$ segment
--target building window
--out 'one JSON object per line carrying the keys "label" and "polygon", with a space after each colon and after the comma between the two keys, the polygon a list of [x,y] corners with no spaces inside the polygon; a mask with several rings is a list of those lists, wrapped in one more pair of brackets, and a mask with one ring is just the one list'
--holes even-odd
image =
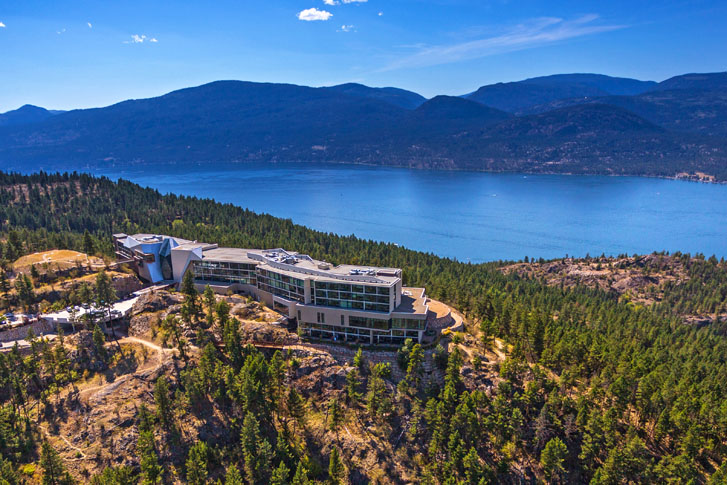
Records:
{"label": "building window", "polygon": [[359,284],[350,284],[327,282],[318,282],[312,281],[312,302],[314,305],[356,309],[360,310],[384,312],[389,312],[391,299],[391,291],[389,287],[374,286]]}
{"label": "building window", "polygon": [[301,312],[299,309],[297,312],[297,317],[300,322],[301,319]]}
{"label": "building window", "polygon": [[232,284],[236,283],[252,285],[256,284],[255,264],[239,263],[235,263],[220,261],[203,260],[192,262],[192,269],[196,280],[206,282],[215,283]]}
{"label": "building window", "polygon": [[341,322],[341,326],[344,326],[345,324],[345,317],[346,316],[342,315],[340,317]]}

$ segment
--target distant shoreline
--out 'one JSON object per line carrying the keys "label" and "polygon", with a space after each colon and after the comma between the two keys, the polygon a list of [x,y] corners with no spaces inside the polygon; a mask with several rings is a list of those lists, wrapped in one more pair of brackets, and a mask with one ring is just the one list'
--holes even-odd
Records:
{"label": "distant shoreline", "polygon": [[[529,171],[491,170],[485,169],[450,167],[430,167],[419,165],[387,164],[381,164],[365,162],[332,161],[290,160],[259,160],[202,161],[136,162],[125,163],[123,166],[98,164],[92,165],[87,163],[85,167],[59,170],[68,172],[77,171],[81,172],[96,171],[102,171],[106,169],[122,170],[126,168],[152,167],[170,165],[186,165],[199,167],[210,166],[214,164],[235,165],[242,165],[254,163],[287,164],[296,164],[301,165],[310,164],[351,165],[359,166],[387,168],[408,169],[426,171],[488,173],[497,174],[550,175],[577,176],[639,177],[722,185],[727,185],[727,180],[718,180],[715,176],[700,172],[689,174],[685,172],[673,175],[633,174],[625,173],[621,174],[601,172],[585,172]],[[41,170],[49,171],[42,167],[38,167],[31,171],[23,170],[23,173],[37,172]],[[54,167],[51,171],[59,171]]]}

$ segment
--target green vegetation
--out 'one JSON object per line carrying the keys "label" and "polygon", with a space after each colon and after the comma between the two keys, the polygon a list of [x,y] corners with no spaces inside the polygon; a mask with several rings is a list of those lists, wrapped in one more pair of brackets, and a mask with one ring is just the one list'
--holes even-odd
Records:
{"label": "green vegetation", "polygon": [[[479,332],[475,350],[485,352],[499,339],[509,345],[492,392],[467,386],[460,372],[469,359],[463,352],[436,349],[435,362],[444,374],[443,385],[432,385],[423,379],[423,348],[410,342],[401,350],[399,364],[405,376],[397,388],[387,383],[392,369],[367,363],[360,353],[349,370],[340,399],[325,402],[328,429],[338,433],[347,419],[366,416],[393,438],[389,440],[423,483],[457,484],[538,479],[574,483],[706,483],[710,475],[723,481],[727,451],[727,346],[725,320],[706,325],[685,325],[680,312],[690,310],[715,313],[724,312],[727,295],[727,263],[718,259],[678,255],[689,270],[687,280],[668,284],[660,302],[652,306],[635,305],[617,295],[579,285],[567,288],[500,271],[501,263],[466,264],[385,244],[312,231],[283,220],[207,200],[165,195],[125,182],[80,175],[0,175],[0,251],[5,264],[23,254],[51,248],[82,249],[92,246],[102,254],[111,255],[110,237],[113,232],[163,233],[235,247],[287,247],[332,261],[403,267],[406,284],[426,286],[429,294],[458,308],[472,324],[469,333]],[[185,449],[184,468],[188,483],[308,483],[313,480],[343,483],[360,470],[351,469],[350,452],[332,445],[324,461],[310,449],[314,439],[308,433],[310,405],[295,387],[283,385],[296,360],[281,354],[269,357],[240,344],[239,328],[227,309],[185,286],[182,319],[193,325],[220,329],[224,350],[204,346],[200,358],[192,358],[176,321],[167,322],[169,336],[185,362],[179,383],[160,377],[154,389],[155,411],[140,413],[138,448],[141,466],[133,472],[140,483],[161,483],[168,478],[160,461],[160,437]],[[0,436],[1,470],[33,461],[39,445],[29,432],[28,401],[30,394],[47,400],[66,379],[57,371],[63,357],[41,347],[35,360],[10,353],[0,355]],[[178,428],[179,416],[211,406],[230,418],[230,443],[187,442]],[[62,481],[64,474],[54,454],[44,446],[41,467]],[[126,483],[123,470],[106,471],[109,482]]]}

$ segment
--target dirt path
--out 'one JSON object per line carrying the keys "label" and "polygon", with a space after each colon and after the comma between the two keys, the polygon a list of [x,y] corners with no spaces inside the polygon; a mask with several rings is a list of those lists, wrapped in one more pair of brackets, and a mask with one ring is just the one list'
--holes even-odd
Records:
{"label": "dirt path", "polygon": [[[113,391],[132,377],[149,371],[149,366],[141,365],[134,373],[121,375],[111,382],[86,388],[79,390],[79,397],[89,396],[87,398],[89,401],[94,396],[101,394],[107,394]],[[137,337],[129,336],[118,339],[118,344],[135,344],[142,345],[157,352],[158,361],[155,367],[157,368],[163,364],[167,355],[173,354],[176,350],[169,348],[165,348],[152,342]],[[110,346],[116,344],[116,342],[109,342],[106,344]]]}

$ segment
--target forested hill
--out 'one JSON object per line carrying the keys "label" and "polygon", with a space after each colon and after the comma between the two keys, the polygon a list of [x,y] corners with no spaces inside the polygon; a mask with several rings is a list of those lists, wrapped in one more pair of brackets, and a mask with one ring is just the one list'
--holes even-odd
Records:
{"label": "forested hill", "polygon": [[[447,169],[661,176],[668,177],[707,174],[719,180],[727,180],[727,137],[724,76],[719,73],[688,76],[659,84],[587,74],[560,75],[486,86],[465,97],[438,96],[428,101],[415,93],[395,88],[373,88],[356,84],[317,88],[287,84],[219,81],[147,99],[128,100],[107,107],[75,110],[59,114],[19,118],[18,113],[0,114],[0,163],[8,170],[40,169],[67,170],[75,167],[186,162],[213,163],[224,161],[306,161],[354,163]],[[645,124],[654,125],[648,133],[642,129]]]}
{"label": "forested hill", "polygon": [[[332,261],[403,267],[406,285],[426,285],[428,294],[453,305],[466,315],[471,352],[484,352],[496,337],[507,342],[507,358],[499,366],[498,386],[488,394],[469,386],[460,375],[461,354],[450,354],[443,387],[418,387],[418,379],[406,380],[396,388],[384,386],[376,372],[369,377],[368,406],[358,407],[355,375],[348,391],[346,414],[373,420],[383,443],[392,450],[385,457],[427,483],[452,484],[505,482],[551,478],[566,483],[708,483],[724,483],[727,472],[727,307],[727,262],[690,255],[654,255],[643,268],[637,260],[594,258],[586,263],[595,272],[611,266],[647,279],[662,271],[665,283],[657,288],[644,283],[641,300],[573,278],[560,282],[545,278],[538,268],[547,263],[521,263],[516,271],[506,270],[504,263],[467,264],[382,243],[317,232],[274,217],[207,200],[163,194],[126,182],[81,175],[0,175],[0,235],[3,264],[23,254],[47,248],[81,249],[95,245],[108,256],[112,232],[163,233],[236,247],[286,247]],[[220,442],[213,455],[219,468],[253,459],[240,456],[236,437],[261,423],[254,435],[260,443],[296,443],[294,429],[303,434],[306,427],[282,430],[274,417],[275,401],[256,405],[243,422],[232,391],[225,397],[225,378],[200,387],[189,387],[197,374],[184,372],[179,413],[201,416],[185,399],[208,399],[234,418],[225,442]],[[18,466],[34,459],[26,443],[12,437],[23,428],[19,409],[4,401],[0,445],[4,466]],[[247,385],[268,369],[262,357],[248,352],[244,366],[226,362],[227,354],[211,358],[221,366],[231,365]],[[2,400],[15,395],[11,373],[1,373]],[[683,312],[699,312],[710,317],[709,324],[686,324]],[[279,464],[277,454],[267,454],[268,468],[250,471],[252,477],[263,476]],[[315,437],[307,436],[310,448],[295,446],[295,453],[316,453]],[[289,471],[303,467],[290,457],[284,459]],[[328,476],[323,469],[309,468],[311,478]],[[189,460],[200,459],[196,446],[189,449]],[[84,243],[83,231],[89,231],[94,244]],[[352,455],[345,454],[344,461],[353,467]]]}

